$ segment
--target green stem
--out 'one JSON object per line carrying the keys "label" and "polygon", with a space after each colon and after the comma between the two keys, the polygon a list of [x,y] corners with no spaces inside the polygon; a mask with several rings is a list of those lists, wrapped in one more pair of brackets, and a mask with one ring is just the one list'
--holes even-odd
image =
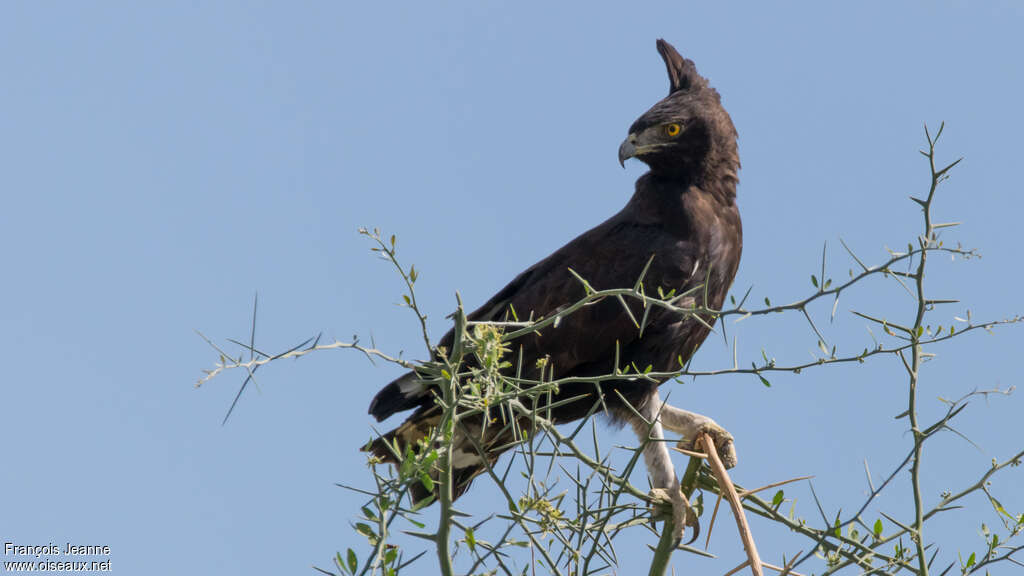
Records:
{"label": "green stem", "polygon": [[655,552],[649,572],[649,576],[664,576],[667,572],[667,568],[672,554],[678,544],[673,537],[674,527],[674,523],[670,514],[663,524],[662,532],[657,546]]}
{"label": "green stem", "polygon": [[444,443],[446,447],[442,452],[440,458],[441,475],[438,488],[439,494],[440,516],[436,536],[436,547],[439,563],[440,573],[445,576],[453,576],[454,572],[448,546],[452,514],[452,482],[453,478],[451,457],[454,422],[453,416],[444,419]]}
{"label": "green stem", "polygon": [[[661,535],[653,557],[648,576],[665,576],[671,556],[679,544],[673,537],[675,527],[671,513],[664,522]],[[691,457],[679,487],[688,501],[695,490],[697,482],[697,473],[701,464],[701,459]]]}
{"label": "green stem", "polygon": [[927,258],[927,248],[931,245],[934,232],[930,211],[932,201],[943,171],[936,171],[934,159],[935,144],[942,131],[942,126],[933,139],[926,129],[929,146],[927,156],[931,173],[931,184],[927,198],[923,201],[918,201],[922,206],[925,231],[919,242],[922,248],[917,269],[914,276],[916,286],[917,308],[911,335],[912,344],[910,365],[906,367],[909,375],[908,414],[914,441],[914,456],[911,469],[911,478],[913,491],[915,514],[913,539],[915,543],[919,568],[919,576],[927,576],[928,568],[923,531],[924,521],[924,507],[920,484],[920,470],[925,436],[920,430],[916,408],[917,392],[922,356],[922,346],[920,342],[927,305],[924,293],[924,281]]}
{"label": "green stem", "polygon": [[441,452],[439,460],[440,469],[438,490],[439,510],[439,522],[435,537],[440,573],[444,576],[455,576],[449,549],[450,531],[453,515],[452,509],[453,493],[453,466],[452,457],[457,411],[458,370],[454,368],[461,365],[464,351],[466,320],[461,301],[457,294],[458,306],[455,314],[454,343],[448,362],[450,377],[446,386],[442,388],[442,400],[446,410],[441,422],[442,429],[442,444],[444,448]]}

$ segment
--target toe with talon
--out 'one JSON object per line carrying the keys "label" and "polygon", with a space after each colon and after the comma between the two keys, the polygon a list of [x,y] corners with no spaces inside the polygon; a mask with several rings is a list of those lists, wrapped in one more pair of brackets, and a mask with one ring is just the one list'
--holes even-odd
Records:
{"label": "toe with talon", "polygon": [[698,446],[696,439],[701,437],[704,434],[708,434],[711,438],[715,446],[719,456],[725,468],[730,469],[736,466],[738,462],[733,436],[729,432],[710,419],[697,427],[696,434],[691,438],[685,439],[679,443],[679,447],[693,451],[704,451],[703,446]]}
{"label": "toe with talon", "polygon": [[[650,492],[650,498],[656,506],[670,508],[673,525],[673,536],[676,541],[681,541],[686,527],[693,528],[693,535],[686,544],[693,542],[698,536],[700,532],[699,520],[695,511],[677,486],[670,489],[660,488],[653,488]],[[669,511],[662,509],[656,518],[665,519]]]}

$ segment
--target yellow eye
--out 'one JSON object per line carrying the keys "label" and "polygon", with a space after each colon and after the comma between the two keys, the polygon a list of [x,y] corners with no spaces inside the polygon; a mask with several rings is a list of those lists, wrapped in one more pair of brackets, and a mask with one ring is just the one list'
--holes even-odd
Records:
{"label": "yellow eye", "polygon": [[664,126],[664,131],[667,136],[672,137],[678,136],[681,132],[681,128],[680,124],[676,123],[671,123]]}

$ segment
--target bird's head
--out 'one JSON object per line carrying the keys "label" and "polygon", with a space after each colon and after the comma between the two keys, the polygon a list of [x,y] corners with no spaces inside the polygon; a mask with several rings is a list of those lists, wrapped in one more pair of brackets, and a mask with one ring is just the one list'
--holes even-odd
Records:
{"label": "bird's head", "polygon": [[706,79],[699,75],[693,62],[680,56],[673,46],[659,38],[657,48],[665,63],[670,81],[670,94],[657,103],[634,122],[627,137],[620,146],[618,154],[620,165],[630,158],[636,158],[647,164],[653,172],[660,175],[698,180],[712,173],[735,176],[739,166],[736,131],[728,114],[722,106],[717,91],[710,87]]}

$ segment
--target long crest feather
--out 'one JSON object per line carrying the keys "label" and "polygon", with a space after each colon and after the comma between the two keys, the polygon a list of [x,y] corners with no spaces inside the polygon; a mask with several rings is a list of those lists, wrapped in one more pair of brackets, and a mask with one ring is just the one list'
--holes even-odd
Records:
{"label": "long crest feather", "polygon": [[670,94],[680,91],[685,91],[696,85],[704,84],[703,79],[697,72],[695,65],[692,61],[682,57],[672,45],[662,39],[658,39],[656,43],[657,49],[666,64],[666,68],[670,81]]}

